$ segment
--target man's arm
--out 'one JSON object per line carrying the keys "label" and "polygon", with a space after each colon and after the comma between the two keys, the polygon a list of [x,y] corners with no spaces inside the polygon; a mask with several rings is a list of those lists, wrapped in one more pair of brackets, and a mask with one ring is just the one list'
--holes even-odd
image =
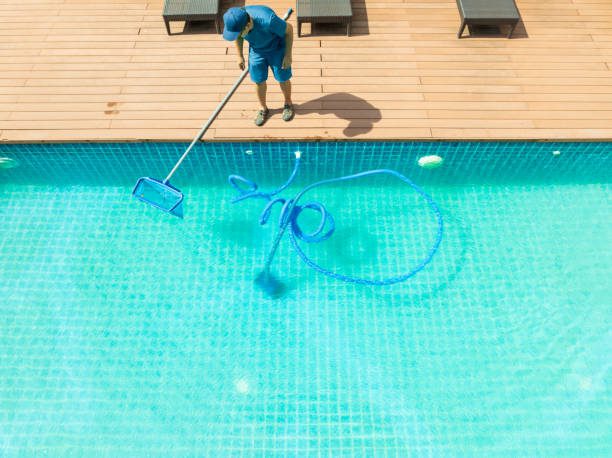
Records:
{"label": "man's arm", "polygon": [[243,54],[243,47],[244,39],[240,36],[235,40],[235,44],[238,56],[238,65],[241,70],[245,70],[245,62]]}
{"label": "man's arm", "polygon": [[286,26],[285,37],[285,54],[282,65],[283,69],[290,67],[292,63],[292,55],[293,33],[293,28],[291,24],[287,22]]}

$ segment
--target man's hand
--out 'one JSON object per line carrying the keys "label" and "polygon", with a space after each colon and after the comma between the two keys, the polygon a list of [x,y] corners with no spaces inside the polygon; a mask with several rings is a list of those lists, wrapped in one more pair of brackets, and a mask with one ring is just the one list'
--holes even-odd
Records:
{"label": "man's hand", "polygon": [[292,66],[292,56],[290,55],[285,55],[285,56],[282,63],[282,69],[286,69]]}
{"label": "man's hand", "polygon": [[245,69],[245,61],[244,57],[240,56],[239,58],[238,56],[238,65],[241,71]]}

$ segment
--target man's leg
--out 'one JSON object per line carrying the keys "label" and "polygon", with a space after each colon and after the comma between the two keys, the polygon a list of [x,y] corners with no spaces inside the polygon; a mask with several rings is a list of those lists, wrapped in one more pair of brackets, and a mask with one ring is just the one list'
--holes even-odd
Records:
{"label": "man's leg", "polygon": [[285,99],[285,105],[292,105],[291,96],[291,82],[292,81],[288,80],[287,81],[280,83],[280,87]]}
{"label": "man's leg", "polygon": [[266,80],[260,83],[256,83],[256,91],[257,95],[261,108],[258,112],[254,123],[258,126],[262,126],[266,121],[269,114],[269,111],[266,104],[266,97],[267,87]]}
{"label": "man's leg", "polygon": [[266,91],[268,88],[265,81],[254,84],[257,89],[257,98],[262,108],[257,112],[257,116],[255,118],[255,126],[263,126],[268,118],[268,114],[270,113],[266,104]]}
{"label": "man's leg", "polygon": [[294,111],[291,96],[291,83],[292,71],[291,67],[283,69],[282,64],[284,57],[284,49],[272,56],[271,66],[273,70],[275,78],[279,83],[282,92],[284,96],[284,105],[282,117],[283,121],[290,121],[294,115]]}
{"label": "man's leg", "polygon": [[289,121],[293,118],[294,114],[294,110],[291,98],[291,80],[284,81],[286,82],[279,83],[283,94],[285,99],[282,117],[283,121]]}
{"label": "man's leg", "polygon": [[257,97],[261,107],[256,116],[255,123],[258,126],[262,126],[267,120],[269,113],[266,102],[266,98],[267,86],[266,82],[268,74],[268,66],[265,59],[255,53],[249,53],[249,67],[251,80],[255,83]]}
{"label": "man's leg", "polygon": [[256,91],[259,102],[262,110],[266,111],[268,108],[266,102],[266,98],[267,86],[266,81],[262,81],[264,82],[258,83],[256,85]]}

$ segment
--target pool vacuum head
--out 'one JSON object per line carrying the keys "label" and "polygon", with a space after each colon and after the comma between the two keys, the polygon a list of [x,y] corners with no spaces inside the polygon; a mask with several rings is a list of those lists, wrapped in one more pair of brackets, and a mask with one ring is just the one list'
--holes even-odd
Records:
{"label": "pool vacuum head", "polygon": [[285,285],[281,282],[269,272],[263,270],[255,279],[255,283],[268,297],[273,298],[277,298],[281,297],[284,293],[286,289]]}

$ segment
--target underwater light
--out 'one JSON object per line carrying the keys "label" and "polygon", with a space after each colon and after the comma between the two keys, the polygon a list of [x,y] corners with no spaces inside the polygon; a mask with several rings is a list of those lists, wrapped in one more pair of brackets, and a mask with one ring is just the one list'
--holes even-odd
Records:
{"label": "underwater light", "polygon": [[7,157],[0,157],[0,169],[8,169],[15,168],[19,166],[19,162],[15,159]]}
{"label": "underwater light", "polygon": [[243,394],[248,394],[250,390],[249,384],[247,380],[244,379],[240,379],[235,382],[235,388],[238,393]]}

